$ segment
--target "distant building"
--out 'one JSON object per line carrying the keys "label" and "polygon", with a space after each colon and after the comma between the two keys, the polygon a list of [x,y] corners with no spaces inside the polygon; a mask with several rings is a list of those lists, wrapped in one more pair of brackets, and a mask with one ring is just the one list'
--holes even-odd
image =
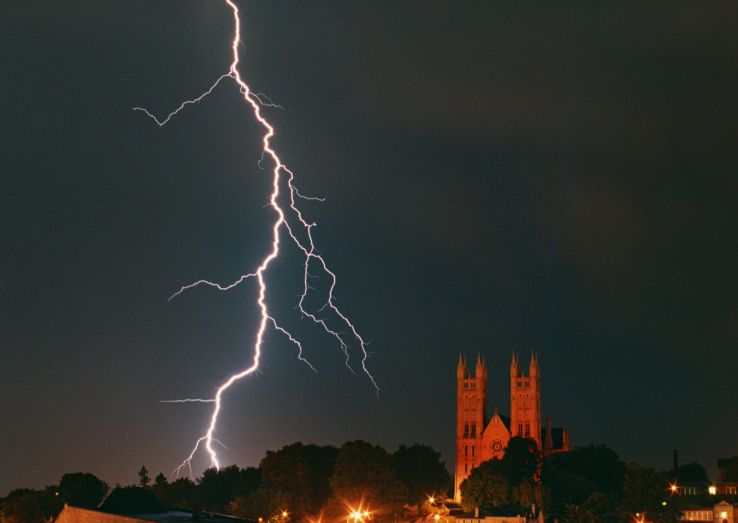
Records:
{"label": "distant building", "polygon": [[722,501],[714,505],[701,507],[684,507],[680,521],[691,522],[734,523],[738,520],[738,508],[733,504],[726,501]]}
{"label": "distant building", "polygon": [[738,523],[738,475],[738,457],[718,459],[719,481],[715,482],[676,483],[672,485],[672,492],[680,498],[678,501],[682,511],[680,521],[687,522]]}
{"label": "distant building", "polygon": [[541,373],[536,354],[532,354],[527,377],[520,369],[517,356],[513,353],[510,369],[510,417],[503,416],[496,410],[488,421],[486,413],[486,397],[487,369],[483,358],[478,355],[474,375],[470,371],[464,358],[460,355],[457,370],[457,405],[455,495],[457,501],[461,499],[460,485],[481,462],[494,458],[502,458],[510,438],[518,436],[533,439],[544,455],[569,450],[569,437],[567,428],[552,427],[549,419],[542,428],[541,419]]}

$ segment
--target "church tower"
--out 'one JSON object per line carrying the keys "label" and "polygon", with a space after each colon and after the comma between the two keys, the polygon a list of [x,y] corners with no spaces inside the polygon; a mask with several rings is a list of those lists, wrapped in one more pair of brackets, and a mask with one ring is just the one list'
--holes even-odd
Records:
{"label": "church tower", "polygon": [[456,443],[455,500],[461,500],[460,485],[468,476],[472,469],[482,461],[482,437],[485,425],[487,370],[483,358],[478,354],[474,375],[472,376],[464,358],[460,354],[457,369],[457,412]]}
{"label": "church tower", "polygon": [[532,353],[527,377],[520,369],[517,355],[513,353],[510,371],[510,390],[511,410],[510,429],[511,435],[528,438],[535,440],[539,449],[543,449],[541,438],[541,374],[536,354]]}

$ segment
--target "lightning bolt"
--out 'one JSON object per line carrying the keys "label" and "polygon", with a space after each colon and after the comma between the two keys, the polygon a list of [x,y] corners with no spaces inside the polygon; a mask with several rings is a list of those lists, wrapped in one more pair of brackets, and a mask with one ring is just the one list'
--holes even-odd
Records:
{"label": "lightning bolt", "polygon": [[[234,374],[218,386],[213,398],[196,398],[162,401],[166,403],[207,403],[213,405],[206,433],[197,439],[189,455],[174,471],[177,476],[186,468],[192,476],[192,460],[203,444],[213,467],[221,468],[213,443],[224,445],[215,438],[224,394],[234,383],[258,371],[266,332],[270,326],[289,340],[298,349],[298,358],[312,369],[316,370],[304,356],[301,342],[279,324],[270,313],[266,301],[268,290],[266,274],[271,264],[280,255],[281,233],[285,232],[288,238],[303,254],[303,290],[297,305],[302,316],[308,318],[336,340],[345,357],[345,365],[353,372],[350,362],[349,348],[351,339],[361,352],[360,366],[378,395],[380,390],[367,365],[367,343],[346,315],[337,307],[334,293],[337,282],[336,276],[316,247],[313,235],[315,223],[307,221],[297,205],[297,199],[319,201],[324,199],[301,194],[296,187],[294,174],[284,163],[272,145],[275,129],[262,113],[262,107],[283,108],[262,93],[253,92],[238,70],[240,59],[241,29],[239,8],[233,0],[225,0],[225,4],[231,9],[233,17],[232,61],[227,72],[222,75],[201,95],[183,102],[175,109],[161,119],[144,107],[133,107],[134,111],[142,112],[160,127],[165,126],[175,116],[189,106],[198,103],[211,94],[223,82],[229,80],[235,82],[254,118],[262,128],[262,151],[259,163],[267,157],[273,162],[272,177],[272,188],[268,204],[274,212],[275,220],[272,226],[271,248],[254,271],[244,274],[234,281],[226,284],[202,280],[183,286],[169,298],[170,301],[191,288],[206,286],[225,292],[248,280],[255,280],[258,288],[256,303],[260,317],[252,349],[252,361],[249,366]],[[329,282],[326,299],[322,307],[314,312],[309,312],[304,304],[312,289],[309,284],[311,267],[327,277]],[[348,331],[348,335],[331,328],[325,319],[317,316],[328,309]],[[280,186],[285,185],[290,205],[283,207],[279,202]],[[295,222],[294,227],[288,220],[289,215]]]}

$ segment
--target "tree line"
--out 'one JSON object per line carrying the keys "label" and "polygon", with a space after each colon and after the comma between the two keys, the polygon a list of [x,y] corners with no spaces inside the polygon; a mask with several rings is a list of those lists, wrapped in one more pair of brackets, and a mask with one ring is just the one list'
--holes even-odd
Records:
{"label": "tree line", "polygon": [[695,463],[684,465],[673,471],[658,471],[632,462],[624,463],[615,451],[603,445],[591,445],[542,457],[534,440],[512,437],[502,459],[483,462],[472,471],[461,487],[464,508],[470,511],[476,508],[491,510],[510,507],[530,509],[542,507],[547,521],[556,519],[565,523],[602,523],[627,521],[676,522],[681,514],[681,507],[686,502],[695,502],[676,495],[669,486],[679,483],[708,483],[708,477],[703,467]]}
{"label": "tree line", "polygon": [[[430,494],[440,498],[452,495],[452,481],[438,451],[424,445],[401,446],[391,453],[378,446],[357,439],[338,447],[296,443],[265,454],[258,467],[241,468],[235,465],[208,469],[197,479],[183,478],[170,479],[161,473],[152,478],[145,465],[138,470],[138,483],[110,490],[108,484],[90,473],[64,474],[58,484],[40,490],[16,489],[0,500],[0,523],[46,523],[59,512],[65,503],[84,508],[97,508],[112,513],[155,512],[172,508],[190,509],[196,514],[204,512],[223,513],[265,523],[327,519],[346,520],[348,505],[368,507],[376,520],[399,520],[416,519],[429,510],[441,512],[443,507],[422,505]],[[504,509],[542,509],[547,521],[558,520],[564,523],[588,523],[643,520],[661,523],[677,521],[683,501],[668,488],[670,484],[708,484],[705,469],[695,463],[684,465],[675,471],[664,472],[621,460],[615,451],[603,445],[579,447],[568,452],[542,456],[533,440],[512,437],[502,459],[485,461],[473,470],[460,487],[465,511]]]}
{"label": "tree line", "polygon": [[42,523],[57,515],[65,503],[84,508],[99,508],[111,513],[140,512],[152,512],[172,508],[181,508],[199,512],[223,513],[255,520],[269,521],[300,520],[313,517],[346,515],[347,502],[370,507],[375,517],[399,517],[405,505],[420,505],[429,493],[446,493],[453,483],[439,452],[425,445],[401,446],[393,453],[364,441],[355,440],[338,447],[296,443],[275,451],[268,451],[257,467],[241,468],[235,465],[208,469],[196,480],[183,477],[170,480],[161,472],[152,480],[145,465],[138,472],[139,484],[116,488],[111,494],[105,482],[89,473],[64,474],[59,483],[41,490],[16,489],[0,501],[0,523]]}

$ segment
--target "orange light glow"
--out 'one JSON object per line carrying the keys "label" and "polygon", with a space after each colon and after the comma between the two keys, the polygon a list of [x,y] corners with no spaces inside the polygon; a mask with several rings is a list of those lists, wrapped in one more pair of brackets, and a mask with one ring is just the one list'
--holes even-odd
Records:
{"label": "orange light glow", "polygon": [[371,515],[370,511],[363,507],[360,504],[357,509],[350,506],[347,506],[349,513],[347,517],[347,521],[352,521],[356,523],[362,523],[371,518]]}

